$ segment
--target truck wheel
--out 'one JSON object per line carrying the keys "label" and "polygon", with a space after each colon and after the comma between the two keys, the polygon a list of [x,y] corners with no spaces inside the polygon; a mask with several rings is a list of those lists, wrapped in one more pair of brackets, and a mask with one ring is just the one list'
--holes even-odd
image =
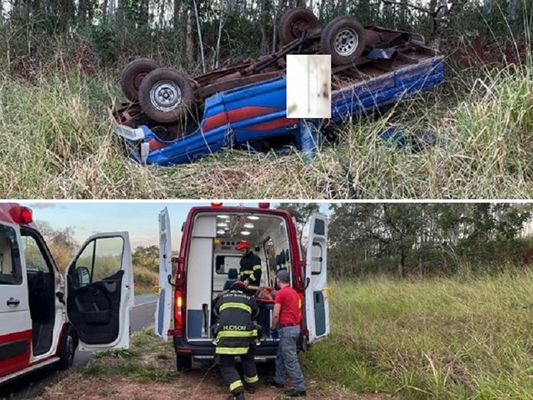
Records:
{"label": "truck wheel", "polygon": [[147,116],[157,122],[164,123],[169,123],[177,121],[188,112],[194,100],[194,90],[192,85],[188,78],[173,68],[159,68],[146,75],[139,88],[139,103],[142,109]]}
{"label": "truck wheel", "polygon": [[53,367],[58,370],[65,370],[71,367],[73,363],[78,343],[78,340],[75,331],[72,327],[68,326],[62,336],[59,345],[57,354],[60,360]]}
{"label": "truck wheel", "polygon": [[177,355],[176,358],[176,363],[177,371],[185,373],[190,372],[192,369],[192,358],[191,356]]}
{"label": "truck wheel", "polygon": [[363,25],[356,19],[348,17],[338,17],[329,22],[324,29],[321,37],[320,46],[322,54],[331,54],[332,64],[340,66],[350,64],[360,57],[365,48],[365,31]]}
{"label": "truck wheel", "polygon": [[139,97],[138,93],[140,84],[147,74],[160,67],[158,63],[152,60],[144,58],[141,58],[133,61],[126,65],[121,74],[120,81],[121,87],[123,92],[128,99],[133,102],[137,102]]}
{"label": "truck wheel", "polygon": [[279,28],[279,35],[281,44],[285,45],[301,37],[304,31],[313,29],[319,26],[317,18],[311,10],[302,7],[288,10],[283,15],[280,21]]}

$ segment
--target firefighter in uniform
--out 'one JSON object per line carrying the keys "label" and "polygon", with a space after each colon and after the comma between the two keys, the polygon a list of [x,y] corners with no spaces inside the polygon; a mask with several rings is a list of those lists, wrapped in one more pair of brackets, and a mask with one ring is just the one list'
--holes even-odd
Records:
{"label": "firefighter in uniform", "polygon": [[262,270],[261,259],[250,250],[250,245],[247,241],[243,240],[237,244],[237,250],[241,251],[242,257],[240,261],[240,280],[246,283],[248,289],[247,294],[251,296],[255,295],[260,286]]}
{"label": "firefighter in uniform", "polygon": [[[245,388],[249,393],[255,393],[255,385],[259,380],[254,359],[255,341],[258,335],[258,326],[252,321],[257,315],[258,309],[255,299],[246,294],[246,285],[238,279],[231,287],[230,291],[222,296],[215,305],[215,313],[219,318],[216,330],[216,353],[219,358],[220,370],[224,381],[229,387],[231,394],[227,400],[245,400],[244,393]],[[236,367],[235,356],[240,356],[244,374],[244,384]]]}

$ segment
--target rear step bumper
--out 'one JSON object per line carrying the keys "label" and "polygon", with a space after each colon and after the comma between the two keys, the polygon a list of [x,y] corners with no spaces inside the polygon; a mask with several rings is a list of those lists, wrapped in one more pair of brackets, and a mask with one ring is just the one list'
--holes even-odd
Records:
{"label": "rear step bumper", "polygon": [[[176,354],[185,356],[189,355],[194,358],[207,360],[213,358],[215,354],[215,346],[211,341],[191,342],[186,341],[178,337],[174,337],[173,341]],[[266,339],[262,341],[260,345],[256,346],[255,355],[256,360],[260,361],[275,358],[277,351],[279,340]]]}

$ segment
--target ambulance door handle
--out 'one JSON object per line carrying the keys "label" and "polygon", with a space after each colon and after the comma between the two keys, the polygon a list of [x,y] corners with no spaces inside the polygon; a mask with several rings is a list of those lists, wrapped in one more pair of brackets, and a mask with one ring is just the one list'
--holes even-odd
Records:
{"label": "ambulance door handle", "polygon": [[14,299],[12,296],[11,298],[7,300],[6,304],[9,306],[17,306],[21,303],[19,302],[21,301]]}

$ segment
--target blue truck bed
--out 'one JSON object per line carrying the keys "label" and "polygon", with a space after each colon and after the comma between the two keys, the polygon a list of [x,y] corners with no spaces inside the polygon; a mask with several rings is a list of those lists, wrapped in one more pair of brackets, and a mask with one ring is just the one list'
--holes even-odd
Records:
{"label": "blue truck bed", "polygon": [[[110,109],[116,132],[123,139],[130,158],[140,164],[167,166],[191,162],[203,156],[214,153],[224,148],[241,147],[255,141],[286,137],[294,137],[299,134],[299,119],[286,117],[286,76],[276,78],[220,92],[206,98],[197,115],[197,120],[190,119],[179,126],[164,126],[145,119],[138,105],[134,103],[126,103]],[[416,94],[434,89],[444,82],[444,58],[424,45],[417,36],[391,63],[386,60],[370,60],[346,71],[333,71],[331,100],[332,104],[331,123],[339,124],[351,117],[374,111]]]}

